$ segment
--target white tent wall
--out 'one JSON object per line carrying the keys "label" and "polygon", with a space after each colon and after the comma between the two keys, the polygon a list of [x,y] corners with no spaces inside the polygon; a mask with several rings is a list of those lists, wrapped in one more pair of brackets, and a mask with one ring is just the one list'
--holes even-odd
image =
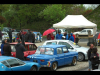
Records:
{"label": "white tent wall", "polygon": [[63,20],[55,24],[53,24],[53,27],[56,28],[93,28],[94,29],[93,34],[94,32],[94,36],[96,32],[95,31],[97,27],[97,25],[96,24],[91,22],[88,20],[82,15],[67,15]]}

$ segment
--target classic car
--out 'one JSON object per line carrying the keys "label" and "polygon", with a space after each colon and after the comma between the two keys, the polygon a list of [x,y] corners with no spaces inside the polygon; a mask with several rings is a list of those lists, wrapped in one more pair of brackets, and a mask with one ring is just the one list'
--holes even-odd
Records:
{"label": "classic car", "polygon": [[26,59],[29,61],[31,61],[39,63],[41,66],[42,67],[47,67],[51,68],[52,71],[56,71],[57,69],[57,67],[62,66],[68,64],[70,64],[74,66],[77,64],[78,56],[78,52],[69,52],[67,48],[67,46],[63,45],[45,45],[43,46],[39,46],[36,51],[35,54],[29,55],[28,55]]}
{"label": "classic car", "polygon": [[[24,54],[25,60],[27,56],[35,53],[37,48],[37,47],[34,43],[26,42],[25,43],[25,47],[26,51],[24,51]],[[16,52],[15,45],[19,42],[11,42],[13,43],[9,43],[11,47],[12,53],[11,51],[12,57],[16,57]],[[0,54],[1,56],[1,51]]]}
{"label": "classic car", "polygon": [[87,52],[89,49],[90,48],[82,47],[69,40],[47,40],[49,41],[45,41],[43,44],[43,45],[54,44],[66,45],[69,51],[74,51],[78,52],[78,61],[88,60],[86,59],[88,59],[87,54]]}
{"label": "classic car", "polygon": [[42,42],[42,36],[40,32],[33,32],[35,35],[35,42],[39,41]]}
{"label": "classic car", "polygon": [[8,56],[0,56],[0,71],[39,71],[40,67],[41,67],[40,64],[34,62],[24,61],[21,60],[17,58]]}

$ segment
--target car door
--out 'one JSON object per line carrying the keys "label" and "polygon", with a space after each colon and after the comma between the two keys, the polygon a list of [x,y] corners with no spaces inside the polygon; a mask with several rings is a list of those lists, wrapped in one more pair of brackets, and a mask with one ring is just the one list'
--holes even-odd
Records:
{"label": "car door", "polygon": [[75,49],[67,42],[59,41],[58,44],[62,45],[66,45],[69,51],[75,51]]}
{"label": "car door", "polygon": [[16,59],[11,59],[7,60],[7,61],[10,66],[13,72],[14,71],[26,71],[30,68],[27,67],[29,66],[27,65],[23,62],[20,60],[20,61]]}
{"label": "car door", "polygon": [[72,57],[70,53],[67,48],[68,47],[63,47],[64,59],[64,66],[66,64],[70,64],[72,61]]}
{"label": "car door", "polygon": [[59,66],[64,65],[64,54],[61,47],[57,48],[57,54],[58,64]]}

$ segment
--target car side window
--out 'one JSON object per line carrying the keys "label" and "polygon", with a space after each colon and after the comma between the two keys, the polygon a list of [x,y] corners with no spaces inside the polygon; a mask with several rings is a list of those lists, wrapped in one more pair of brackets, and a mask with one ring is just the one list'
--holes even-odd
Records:
{"label": "car side window", "polygon": [[57,54],[62,54],[62,48],[57,48]]}
{"label": "car side window", "polygon": [[57,42],[55,41],[51,42],[47,42],[46,45],[55,44],[57,44]]}
{"label": "car side window", "polygon": [[68,49],[65,47],[63,47],[63,52],[66,53],[68,52]]}
{"label": "car side window", "polygon": [[17,59],[20,65],[24,65],[25,63],[22,61],[18,59]]}
{"label": "car side window", "polygon": [[20,65],[18,61],[16,60],[18,59],[8,59],[7,61],[11,67],[19,66]]}
{"label": "car side window", "polygon": [[86,30],[82,30],[82,32],[86,32]]}
{"label": "car side window", "polygon": [[62,45],[66,45],[69,50],[71,46],[72,47],[71,45],[66,42],[59,42],[58,44]]}
{"label": "car side window", "polygon": [[8,67],[10,67],[8,63],[6,61],[2,61],[1,63]]}

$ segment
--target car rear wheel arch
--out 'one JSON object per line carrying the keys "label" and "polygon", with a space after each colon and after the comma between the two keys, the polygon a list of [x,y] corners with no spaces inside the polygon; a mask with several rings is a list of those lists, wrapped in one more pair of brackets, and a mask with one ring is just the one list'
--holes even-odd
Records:
{"label": "car rear wheel arch", "polygon": [[57,71],[53,69],[53,64],[56,63],[57,64],[57,68],[56,69],[58,68],[58,63],[59,62],[56,61],[52,62],[51,67],[52,72],[53,71]]}
{"label": "car rear wheel arch", "polygon": [[30,70],[30,71],[34,71],[32,70],[34,66],[35,70],[36,69],[37,72],[37,66],[35,65],[33,65]]}

